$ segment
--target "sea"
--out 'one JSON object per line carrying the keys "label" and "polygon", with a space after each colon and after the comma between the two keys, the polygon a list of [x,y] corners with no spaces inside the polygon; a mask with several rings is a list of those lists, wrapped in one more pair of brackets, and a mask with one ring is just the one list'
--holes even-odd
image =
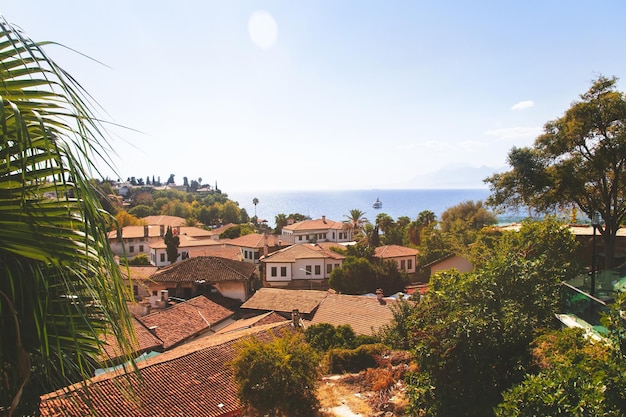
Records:
{"label": "sea", "polygon": [[[416,219],[419,213],[425,210],[433,211],[438,220],[445,210],[460,203],[468,201],[485,201],[490,194],[488,189],[374,189],[370,190],[312,191],[279,191],[237,192],[227,193],[230,199],[238,203],[240,208],[244,208],[250,217],[256,215],[259,219],[267,220],[269,226],[274,227],[277,214],[302,214],[312,219],[317,219],[323,216],[330,220],[337,221],[347,220],[351,209],[358,209],[365,213],[365,217],[373,224],[378,214],[384,213],[390,216],[395,220],[399,217],[406,216],[412,220]],[[504,224],[516,221],[521,217],[515,213],[507,213],[497,218],[499,223]],[[372,207],[377,198],[382,202],[382,206],[379,210]],[[258,199],[258,203],[255,208],[253,201],[254,197]]]}

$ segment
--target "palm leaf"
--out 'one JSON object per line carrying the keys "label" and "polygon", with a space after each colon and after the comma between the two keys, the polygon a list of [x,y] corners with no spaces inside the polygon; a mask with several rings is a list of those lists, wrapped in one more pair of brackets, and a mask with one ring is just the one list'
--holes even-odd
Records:
{"label": "palm leaf", "polygon": [[75,80],[46,55],[40,44],[36,44],[0,16],[0,335],[0,364],[5,372],[0,377],[0,409],[13,413],[25,389],[31,389],[31,396],[36,398],[41,390],[54,389],[91,376],[101,349],[103,332],[113,332],[120,345],[130,352],[133,341],[130,318],[126,304],[130,296],[107,240],[106,233],[113,219],[101,208],[96,191],[88,179],[98,171],[96,161],[110,164],[105,156],[111,151],[100,123],[93,113],[90,98]]}

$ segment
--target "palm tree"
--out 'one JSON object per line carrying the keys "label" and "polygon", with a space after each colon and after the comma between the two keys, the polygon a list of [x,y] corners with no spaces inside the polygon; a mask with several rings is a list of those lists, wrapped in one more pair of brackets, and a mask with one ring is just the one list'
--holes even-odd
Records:
{"label": "palm tree", "polygon": [[109,245],[105,232],[113,222],[112,217],[101,207],[96,189],[89,179],[90,174],[98,171],[94,157],[103,161],[110,149],[106,144],[102,126],[93,115],[89,97],[75,80],[46,55],[40,44],[34,42],[0,16],[0,133],[0,325],[0,366],[1,370],[0,409],[11,415],[31,412],[37,405],[39,394],[91,376],[101,351],[103,334],[110,331],[129,353],[135,337],[129,332],[131,321],[126,302],[130,294]]}
{"label": "palm tree", "polygon": [[364,217],[366,213],[358,209],[351,209],[348,215],[344,215],[347,219],[345,223],[349,224],[351,228],[355,231],[355,233],[362,231],[365,224],[369,222],[367,218]]}
{"label": "palm tree", "polygon": [[257,218],[256,207],[259,202],[258,198],[254,197],[252,201],[254,205],[255,209],[255,218],[256,216]]}

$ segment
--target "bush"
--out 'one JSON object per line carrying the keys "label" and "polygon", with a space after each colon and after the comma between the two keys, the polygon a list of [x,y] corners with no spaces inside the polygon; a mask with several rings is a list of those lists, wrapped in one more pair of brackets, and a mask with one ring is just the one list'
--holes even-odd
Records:
{"label": "bush", "polygon": [[128,265],[137,266],[146,266],[150,265],[150,260],[147,254],[139,254],[129,260],[128,261]]}
{"label": "bush", "polygon": [[371,344],[369,345],[362,345],[354,349],[340,349],[334,348],[329,350],[324,360],[324,366],[329,373],[337,373],[356,372],[377,366],[381,360],[382,354],[388,350],[388,346],[381,344]]}

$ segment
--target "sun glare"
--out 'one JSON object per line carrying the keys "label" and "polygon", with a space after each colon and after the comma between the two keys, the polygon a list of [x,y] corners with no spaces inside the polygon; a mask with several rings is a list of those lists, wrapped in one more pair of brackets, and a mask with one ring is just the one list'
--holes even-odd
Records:
{"label": "sun glare", "polygon": [[277,27],[276,22],[272,15],[265,11],[255,11],[250,17],[248,23],[248,29],[250,38],[255,45],[262,49],[269,49],[276,43],[277,37]]}

